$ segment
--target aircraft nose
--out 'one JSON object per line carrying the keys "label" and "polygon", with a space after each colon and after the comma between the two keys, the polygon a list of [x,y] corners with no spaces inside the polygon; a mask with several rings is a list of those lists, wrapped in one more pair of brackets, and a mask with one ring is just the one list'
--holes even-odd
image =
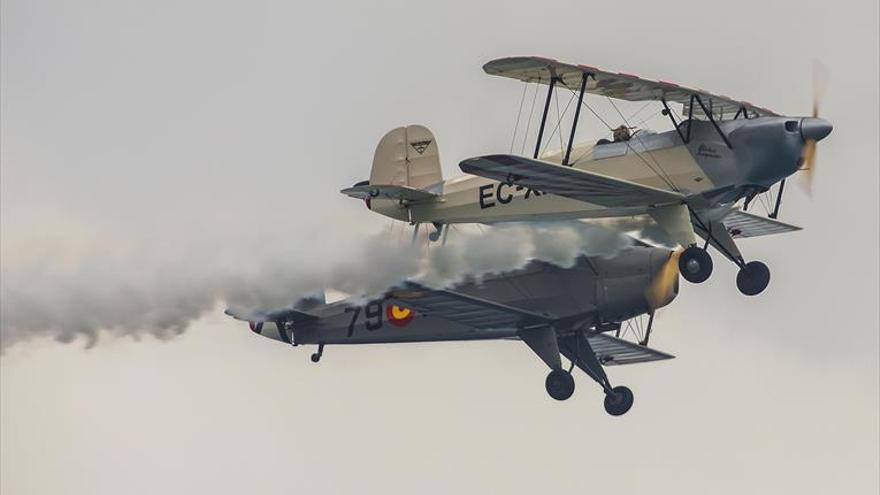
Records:
{"label": "aircraft nose", "polygon": [[804,140],[811,140],[820,141],[831,133],[833,127],[831,123],[824,119],[815,117],[807,117],[802,120],[800,130],[802,136]]}

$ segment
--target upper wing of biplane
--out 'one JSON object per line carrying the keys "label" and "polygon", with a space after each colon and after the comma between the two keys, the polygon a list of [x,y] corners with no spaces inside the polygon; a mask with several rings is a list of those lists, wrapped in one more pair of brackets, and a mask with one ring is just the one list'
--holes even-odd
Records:
{"label": "upper wing of biplane", "polygon": [[433,289],[412,283],[408,283],[402,288],[391,291],[388,296],[391,301],[413,309],[423,315],[437,317],[477,328],[513,328],[536,324],[547,324],[554,318],[547,316],[445,289]]}
{"label": "upper wing of biplane", "polygon": [[515,185],[519,185],[536,190],[607,207],[646,207],[679,203],[685,198],[677,192],[664,190],[574,168],[512,155],[489,155],[465,160],[460,163],[461,170],[468,173]]}
{"label": "upper wing of biplane", "polygon": [[[779,115],[768,109],[756,106],[748,102],[694,88],[685,87],[671,82],[650,80],[635,75],[602,70],[591,66],[566,64],[552,59],[537,57],[511,57],[492,60],[482,67],[487,74],[517,79],[527,83],[549,84],[552,79],[575,92],[580,86],[584,73],[589,74],[585,90],[587,93],[630,101],[664,100],[668,102],[676,102],[684,105],[684,113],[688,115],[692,100],[695,95],[717,120],[731,119],[745,110],[747,117],[774,116]],[[703,113],[696,111],[692,115],[697,118],[704,118]]]}

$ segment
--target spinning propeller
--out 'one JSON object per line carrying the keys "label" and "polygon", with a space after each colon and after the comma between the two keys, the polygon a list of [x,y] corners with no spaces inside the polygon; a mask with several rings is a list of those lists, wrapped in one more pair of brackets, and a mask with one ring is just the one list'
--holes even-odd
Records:
{"label": "spinning propeller", "polygon": [[678,291],[679,263],[679,257],[684,249],[678,248],[672,252],[669,258],[655,275],[645,293],[646,298],[652,310],[662,307],[671,302]]}
{"label": "spinning propeller", "polygon": [[802,154],[802,169],[805,173],[805,182],[802,183],[807,193],[811,193],[815,174],[817,142],[826,136],[831,132],[831,124],[819,117],[819,111],[821,100],[824,95],[829,76],[827,68],[814,58],[812,70],[813,97],[812,118],[803,119],[801,126],[801,133],[805,143]]}

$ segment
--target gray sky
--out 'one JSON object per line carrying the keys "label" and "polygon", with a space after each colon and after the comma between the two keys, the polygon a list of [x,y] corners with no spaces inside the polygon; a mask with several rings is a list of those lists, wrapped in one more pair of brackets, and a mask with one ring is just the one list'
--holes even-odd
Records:
{"label": "gray sky", "polygon": [[[669,493],[877,492],[880,467],[878,381],[878,3],[741,1],[712,7],[704,2],[540,2],[357,2],[299,6],[285,1],[69,2],[2,0],[1,212],[3,313],[57,321],[79,295],[95,308],[96,321],[124,321],[143,306],[148,321],[185,295],[184,320],[213,305],[215,294],[204,294],[217,273],[273,284],[267,267],[333,266],[352,252],[357,242],[389,226],[336,191],[367,176],[375,142],[391,127],[408,123],[427,124],[437,137],[446,176],[455,175],[459,159],[509,148],[521,85],[482,74],[481,64],[500,55],[539,55],[703,87],[798,116],[810,112],[810,60],[818,57],[832,74],[821,114],[835,124],[835,132],[820,144],[816,187],[812,198],[791,187],[781,217],[806,231],[741,243],[745,256],[769,263],[774,277],[766,294],[749,300],[736,293],[733,266],[719,261],[712,279],[699,287],[683,284],[680,297],[659,317],[652,344],[679,357],[669,362],[611,369],[611,379],[634,389],[637,401],[628,416],[610,419],[601,408],[601,392],[582,375],[573,399],[557,404],[543,392],[544,365],[518,342],[329,348],[318,367],[307,361],[311,349],[293,349],[255,336],[215,308],[200,317],[182,335],[165,340],[142,334],[138,325],[104,336],[87,350],[85,337],[64,345],[37,332],[6,350],[0,360],[0,492],[5,493],[263,493],[384,491],[529,493],[563,489]],[[24,310],[7,306],[12,288],[43,296]],[[593,121],[578,133],[592,139],[604,129]],[[600,101],[595,104],[609,119],[614,112]]]}

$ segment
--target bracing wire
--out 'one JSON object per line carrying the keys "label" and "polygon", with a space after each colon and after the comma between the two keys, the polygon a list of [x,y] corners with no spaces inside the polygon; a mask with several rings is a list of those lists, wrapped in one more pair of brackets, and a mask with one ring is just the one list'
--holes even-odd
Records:
{"label": "bracing wire", "polygon": [[[627,142],[627,146],[648,165],[651,170],[669,186],[672,190],[677,191],[679,190],[665,171],[644,143],[640,136],[636,133],[634,136],[657,168],[651,167],[638,152],[638,151]],[[621,118],[626,126],[631,128],[629,123],[620,110],[610,97],[605,97]]]}
{"label": "bracing wire", "polygon": [[643,111],[652,103],[655,101],[649,100],[634,113],[630,116],[628,120],[632,120],[633,119]]}
{"label": "bracing wire", "polygon": [[[561,126],[561,117],[560,113],[559,104],[558,89],[554,88],[554,97],[557,116],[557,127]],[[560,146],[560,149],[564,149],[564,146],[562,137],[562,133],[561,128],[558,134]],[[568,106],[567,104],[566,109],[567,113]],[[569,103],[570,106],[570,100]]]}
{"label": "bracing wire", "polygon": [[647,122],[656,117],[662,113],[662,110],[659,110],[647,117],[637,122],[638,126],[640,127],[644,126]]}
{"label": "bracing wire", "polygon": [[528,87],[528,83],[524,84],[524,85],[516,121],[515,127],[514,129],[510,147],[510,153],[513,153],[517,133],[522,115],[523,108],[526,94]]}
{"label": "bracing wire", "polygon": [[540,85],[539,83],[535,83],[535,90],[532,101],[526,128],[524,134],[521,148],[520,153],[521,155],[525,153],[525,148],[530,126],[534,112],[534,110]]}

